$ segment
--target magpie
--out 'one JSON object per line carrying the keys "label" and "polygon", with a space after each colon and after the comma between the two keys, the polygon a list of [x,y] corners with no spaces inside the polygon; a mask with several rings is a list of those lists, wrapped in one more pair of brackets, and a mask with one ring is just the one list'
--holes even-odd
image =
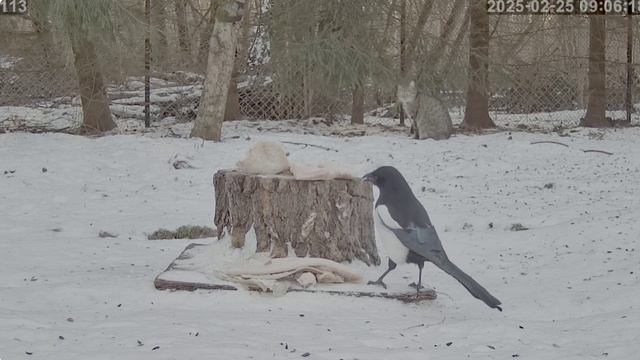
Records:
{"label": "magpie", "polygon": [[363,176],[363,180],[373,183],[379,190],[379,195],[375,205],[375,211],[381,226],[378,227],[382,243],[389,254],[388,269],[376,280],[368,283],[385,287],[383,280],[388,273],[396,268],[397,263],[412,263],[417,265],[419,269],[418,283],[416,287],[418,294],[421,288],[422,272],[425,261],[429,261],[461,283],[474,297],[482,301],[490,307],[502,311],[501,302],[493,296],[483,287],[449,260],[436,231],[430,220],[426,210],[416,198],[406,180],[398,170],[391,166],[383,166]]}

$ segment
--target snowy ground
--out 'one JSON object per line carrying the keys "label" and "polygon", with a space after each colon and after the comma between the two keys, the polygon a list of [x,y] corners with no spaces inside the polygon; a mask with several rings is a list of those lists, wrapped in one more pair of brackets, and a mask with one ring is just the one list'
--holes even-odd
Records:
{"label": "snowy ground", "polygon": [[[368,113],[366,117],[367,125],[351,125],[348,116],[343,116],[330,124],[320,117],[304,120],[295,119],[280,121],[234,121],[230,126],[236,128],[250,127],[264,131],[286,132],[310,135],[321,135],[356,136],[386,134],[390,132],[403,133],[407,131],[409,123],[402,127],[398,125],[398,120],[386,116],[387,108],[379,108]],[[35,106],[0,106],[0,132],[24,131],[29,130],[68,131],[79,127],[82,123],[82,113],[78,98],[63,98]],[[144,106],[137,104],[141,102],[137,91],[120,91],[119,96],[129,95],[131,97],[114,100],[110,108],[119,128],[113,132],[119,134],[153,133],[160,136],[177,136],[188,137],[188,131],[192,126],[186,114],[194,109],[188,106],[177,109],[180,117],[170,116],[159,119],[159,113],[163,106],[151,104],[152,120],[151,129],[144,129]],[[580,120],[585,115],[585,110],[574,110],[540,113],[516,114],[497,112],[491,112],[492,118],[500,129],[523,130],[546,132],[577,127]],[[190,99],[196,99],[198,88],[179,86],[161,88],[152,93],[152,100],[169,104],[181,96]],[[451,108],[450,113],[453,124],[457,126],[462,122],[464,114],[462,108]],[[636,112],[631,116],[631,125],[640,126],[640,113]],[[607,116],[617,120],[621,120],[622,112],[608,111]],[[165,89],[175,91],[166,93]],[[640,109],[639,102],[635,108]]]}
{"label": "snowy ground", "polygon": [[[240,124],[226,124],[224,143],[130,135],[89,138],[59,134],[0,133],[0,359],[296,359],[306,356],[310,359],[634,359],[640,350],[640,222],[640,129],[632,128],[597,132],[581,130],[562,138],[555,134],[503,133],[480,136],[458,135],[447,141],[414,141],[395,133],[387,136],[339,137],[266,132]],[[396,301],[294,293],[277,298],[241,291],[160,292],[153,288],[152,281],[190,241],[148,241],[145,235],[161,227],[172,228],[185,224],[212,225],[214,205],[211,178],[216,169],[231,167],[257,139],[318,144],[338,151],[332,151],[301,145],[283,144],[292,158],[310,162],[339,161],[363,172],[384,164],[393,164],[405,173],[419,199],[425,204],[452,260],[468,272],[503,302],[504,313],[493,310],[470,296],[458,283],[431,265],[425,267],[425,280],[441,293],[436,301],[407,305]],[[389,275],[389,280],[398,284],[413,281],[417,270],[408,265]],[[174,170],[170,160],[179,155],[198,168]],[[530,141],[559,140],[571,147],[548,144],[530,145]],[[118,238],[99,238],[100,230],[118,234]],[[615,154],[585,153],[580,149],[600,149]],[[520,223],[529,230],[510,231],[513,223]]]}

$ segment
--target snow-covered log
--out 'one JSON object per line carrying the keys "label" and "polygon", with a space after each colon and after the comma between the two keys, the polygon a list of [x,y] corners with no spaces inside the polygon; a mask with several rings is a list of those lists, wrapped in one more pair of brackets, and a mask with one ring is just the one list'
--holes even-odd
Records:
{"label": "snow-covered log", "polygon": [[371,185],[358,179],[298,180],[290,176],[272,176],[244,174],[233,170],[220,170],[214,176],[215,200],[215,222],[221,238],[226,230],[230,233],[233,246],[239,248],[245,246],[245,235],[253,226],[257,240],[257,252],[270,252],[272,257],[286,257],[290,248],[300,257],[307,256],[324,258],[340,262],[358,259],[368,264],[379,264],[380,261],[375,243],[372,213],[373,209],[373,197]]}

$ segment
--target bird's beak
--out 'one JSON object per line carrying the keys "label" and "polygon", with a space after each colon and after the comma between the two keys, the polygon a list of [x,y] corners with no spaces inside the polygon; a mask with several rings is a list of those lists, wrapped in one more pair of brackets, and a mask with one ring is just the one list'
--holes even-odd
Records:
{"label": "bird's beak", "polygon": [[363,181],[372,182],[370,183],[375,183],[375,176],[371,173],[367,173],[369,174],[365,174],[362,178]]}

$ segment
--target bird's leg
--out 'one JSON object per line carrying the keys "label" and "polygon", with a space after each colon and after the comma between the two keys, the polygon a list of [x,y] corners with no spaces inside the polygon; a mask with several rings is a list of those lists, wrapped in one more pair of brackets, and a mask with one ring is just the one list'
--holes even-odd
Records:
{"label": "bird's leg", "polygon": [[386,289],[387,287],[385,283],[383,282],[383,278],[391,271],[395,269],[398,265],[389,258],[388,263],[388,269],[375,281],[370,281],[369,280],[368,285],[379,285]]}
{"label": "bird's leg", "polygon": [[422,281],[422,272],[424,265],[423,261],[422,263],[418,264],[419,270],[419,279],[418,283],[416,287],[416,297],[418,297],[420,290],[422,287],[421,283]]}
{"label": "bird's leg", "polygon": [[419,279],[417,284],[413,283],[412,283],[408,286],[415,287],[416,289],[416,296],[418,296],[421,289],[423,289],[423,286],[421,285],[422,271],[424,266],[424,262],[418,262],[417,265],[419,269]]}

